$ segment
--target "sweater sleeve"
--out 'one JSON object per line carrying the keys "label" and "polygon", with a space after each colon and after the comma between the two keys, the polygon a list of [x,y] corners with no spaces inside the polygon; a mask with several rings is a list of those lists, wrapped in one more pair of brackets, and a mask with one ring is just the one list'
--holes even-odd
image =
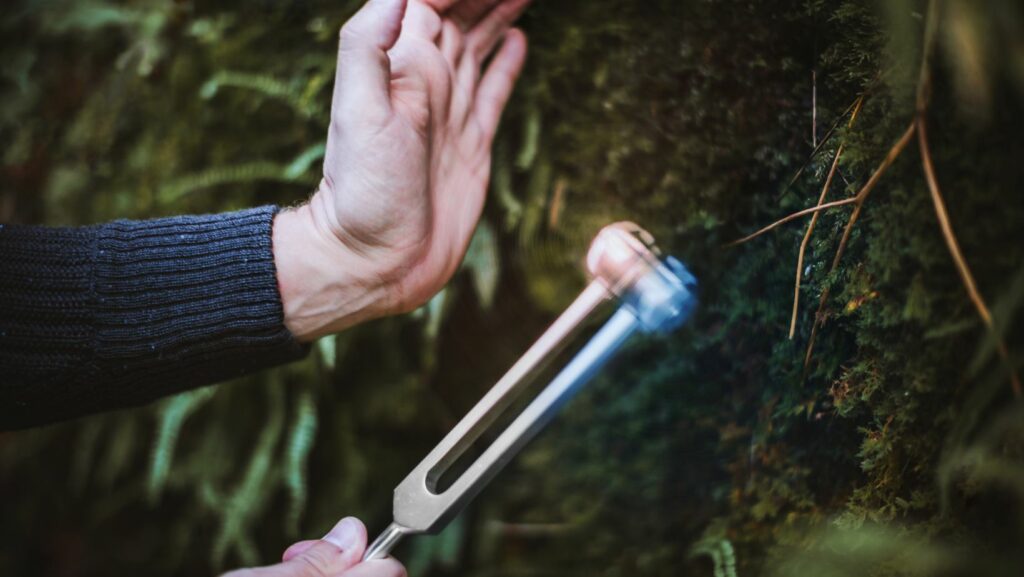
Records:
{"label": "sweater sleeve", "polygon": [[271,229],[276,207],[261,208],[217,215],[177,217],[144,221],[119,221],[92,227],[64,228],[0,225],[0,429],[24,428],[101,411],[144,404],[162,396],[232,378],[301,358],[308,349],[297,342],[285,327],[271,244]]}

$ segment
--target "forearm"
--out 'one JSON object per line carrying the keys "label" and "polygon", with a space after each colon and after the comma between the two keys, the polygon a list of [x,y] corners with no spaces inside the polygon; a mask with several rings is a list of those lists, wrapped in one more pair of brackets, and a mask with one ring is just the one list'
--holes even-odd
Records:
{"label": "forearm", "polygon": [[235,377],[301,357],[305,351],[286,328],[276,277],[271,233],[275,210],[268,207],[222,215],[119,222],[79,229],[54,229],[6,226],[0,229],[0,371],[0,428],[20,428],[116,408],[143,404],[164,395]]}

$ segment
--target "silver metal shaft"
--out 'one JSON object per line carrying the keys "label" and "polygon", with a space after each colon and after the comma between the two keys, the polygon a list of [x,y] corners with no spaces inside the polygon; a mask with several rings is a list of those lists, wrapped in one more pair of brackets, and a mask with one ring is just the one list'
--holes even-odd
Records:
{"label": "silver metal shaft", "polygon": [[387,557],[390,552],[398,543],[401,539],[409,530],[396,523],[392,523],[367,547],[364,553],[363,560],[377,559]]}

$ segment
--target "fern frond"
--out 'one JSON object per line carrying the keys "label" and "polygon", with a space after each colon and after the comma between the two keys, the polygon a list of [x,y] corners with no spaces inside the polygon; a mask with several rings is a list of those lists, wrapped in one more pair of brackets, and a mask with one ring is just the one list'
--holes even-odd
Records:
{"label": "fern frond", "polygon": [[523,211],[522,204],[513,191],[512,178],[512,163],[508,150],[509,146],[507,142],[508,138],[499,138],[495,144],[492,156],[493,160],[493,170],[492,185],[496,199],[503,210],[505,215],[504,224],[505,230],[510,231],[514,229],[520,221]]}
{"label": "fern frond", "polygon": [[462,267],[468,269],[481,304],[486,310],[491,307],[497,287],[497,283],[500,271],[500,256],[494,231],[487,222],[481,222],[478,226],[465,256]]}
{"label": "fern frond", "polygon": [[286,451],[285,483],[290,495],[290,503],[286,530],[293,536],[298,534],[299,522],[305,507],[307,496],[307,484],[306,471],[310,454],[314,444],[318,422],[316,408],[312,392],[306,389],[299,397],[295,408],[292,429],[290,433]]}
{"label": "fern frond", "polygon": [[523,171],[528,170],[532,168],[539,152],[542,127],[542,116],[540,107],[532,104],[527,111],[524,123],[524,131],[523,142],[516,159],[516,164],[517,168]]}
{"label": "fern frond", "polygon": [[213,168],[179,178],[160,190],[159,197],[162,202],[170,203],[194,192],[226,184],[234,184],[265,180],[308,186],[315,186],[320,179],[307,173],[296,174],[295,163],[284,165],[272,162],[261,161],[233,166]]}
{"label": "fern frond", "polygon": [[274,450],[281,436],[284,420],[283,395],[280,384],[275,382],[267,385],[269,416],[265,427],[261,433],[243,478],[235,491],[226,499],[220,529],[215,537],[212,552],[212,564],[218,570],[223,567],[229,550],[234,549],[242,556],[247,555],[245,540],[250,530],[253,520],[258,516],[272,492],[270,486],[274,477],[270,474],[272,466]]}
{"label": "fern frond", "polygon": [[267,75],[232,71],[221,71],[216,74],[205,83],[200,90],[200,96],[205,99],[213,98],[223,88],[238,88],[253,91],[262,95],[279,101],[289,106],[301,117],[310,119],[325,118],[326,114],[322,106],[312,99],[304,98],[302,89],[296,86]]}
{"label": "fern frond", "polygon": [[321,143],[310,147],[304,151],[291,162],[285,169],[283,174],[286,178],[295,179],[301,178],[309,170],[313,163],[323,158],[326,150],[326,145]]}
{"label": "fern frond", "polygon": [[158,501],[167,483],[175,449],[181,428],[187,418],[214,395],[215,389],[210,387],[182,393],[163,402],[158,412],[159,423],[151,454],[147,490],[147,496],[151,504]]}
{"label": "fern frond", "polygon": [[689,556],[693,558],[701,556],[707,556],[712,560],[714,577],[737,577],[735,552],[730,540],[723,538],[718,539],[712,538],[705,538],[694,544],[689,551]]}

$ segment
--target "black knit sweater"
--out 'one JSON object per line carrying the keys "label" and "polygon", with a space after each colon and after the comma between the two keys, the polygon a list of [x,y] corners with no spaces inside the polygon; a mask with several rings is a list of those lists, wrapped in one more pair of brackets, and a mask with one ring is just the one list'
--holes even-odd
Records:
{"label": "black knit sweater", "polygon": [[276,208],[265,207],[233,213],[136,221],[121,221],[83,228],[52,228],[0,224],[0,429],[23,428],[110,409],[144,404],[158,397],[231,378],[300,358],[307,349],[296,342],[285,326],[271,247],[271,227]]}

